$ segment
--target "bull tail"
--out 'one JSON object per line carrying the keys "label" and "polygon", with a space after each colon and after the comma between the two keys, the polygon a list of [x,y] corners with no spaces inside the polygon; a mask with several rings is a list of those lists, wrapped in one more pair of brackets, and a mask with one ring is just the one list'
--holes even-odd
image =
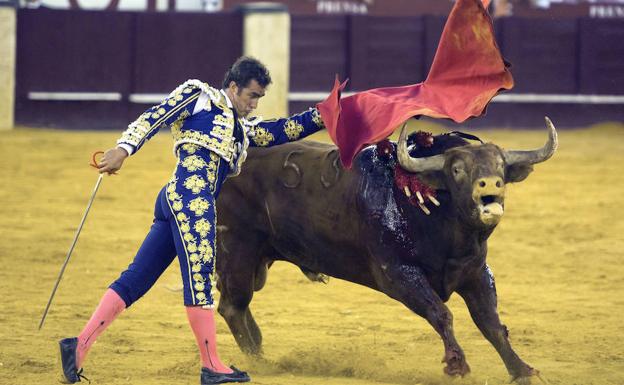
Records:
{"label": "bull tail", "polygon": [[329,276],[326,275],[321,273],[315,272],[314,272],[303,267],[300,267],[300,269],[303,273],[310,281],[314,282],[318,282],[326,284],[329,282]]}

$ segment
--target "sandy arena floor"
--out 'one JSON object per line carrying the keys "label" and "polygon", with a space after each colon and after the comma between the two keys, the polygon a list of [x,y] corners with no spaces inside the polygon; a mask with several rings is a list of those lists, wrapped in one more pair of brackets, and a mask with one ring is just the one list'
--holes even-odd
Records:
{"label": "sandy arena floor", "polygon": [[[540,370],[549,384],[582,385],[624,385],[624,219],[624,125],[602,125],[588,129],[560,132],[560,149],[553,159],[539,166],[524,183],[508,186],[505,217],[490,240],[489,264],[496,276],[501,317],[510,330],[512,343],[521,357]],[[92,151],[112,146],[117,132],[74,132],[23,128],[0,133],[0,195],[2,220],[0,226],[0,384],[58,384],[57,339],[78,334],[109,283],[127,266],[151,223],[154,196],[169,176],[174,164],[169,134],[159,134],[138,154],[127,161],[119,176],[105,178],[42,331],[37,331],[38,322],[98,175],[87,165]],[[473,372],[464,379],[447,380],[442,372],[443,345],[431,326],[397,302],[361,286],[333,279],[327,285],[310,283],[294,266],[278,262],[271,270],[266,288],[255,296],[251,306],[264,335],[264,360],[249,359],[239,351],[223,320],[219,317],[220,354],[226,360],[250,372],[255,384],[274,385],[467,384],[490,385],[508,383],[508,377],[501,360],[470,319],[462,300],[453,295],[449,305],[455,316],[455,331]],[[85,365],[85,373],[95,384],[198,384],[199,359],[181,302],[181,293],[166,289],[179,283],[178,266],[175,262],[150,292],[113,324],[94,346]],[[478,132],[481,137],[508,148],[535,148],[545,142],[545,130]]]}

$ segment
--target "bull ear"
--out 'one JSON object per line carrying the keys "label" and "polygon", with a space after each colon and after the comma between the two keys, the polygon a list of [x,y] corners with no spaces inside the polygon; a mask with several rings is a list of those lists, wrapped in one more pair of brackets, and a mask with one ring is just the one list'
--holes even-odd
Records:
{"label": "bull ear", "polygon": [[525,163],[519,163],[515,164],[506,166],[505,177],[505,183],[516,183],[525,180],[528,176],[533,170],[533,165]]}

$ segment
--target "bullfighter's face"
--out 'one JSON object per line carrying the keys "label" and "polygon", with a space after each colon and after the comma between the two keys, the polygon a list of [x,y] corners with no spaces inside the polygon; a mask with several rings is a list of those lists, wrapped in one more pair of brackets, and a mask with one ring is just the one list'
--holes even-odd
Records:
{"label": "bullfighter's face", "polygon": [[233,80],[226,91],[239,117],[246,117],[250,115],[252,111],[257,108],[259,99],[265,95],[265,88],[260,85],[254,78],[244,87],[239,87]]}

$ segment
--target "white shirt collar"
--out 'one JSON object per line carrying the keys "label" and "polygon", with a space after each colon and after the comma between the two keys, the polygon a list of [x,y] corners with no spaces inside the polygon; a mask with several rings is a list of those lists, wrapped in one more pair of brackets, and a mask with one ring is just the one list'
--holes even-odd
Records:
{"label": "white shirt collar", "polygon": [[229,108],[233,108],[233,105],[231,101],[227,95],[225,91],[226,90],[221,89],[220,91],[223,95],[225,98],[227,105]]}

